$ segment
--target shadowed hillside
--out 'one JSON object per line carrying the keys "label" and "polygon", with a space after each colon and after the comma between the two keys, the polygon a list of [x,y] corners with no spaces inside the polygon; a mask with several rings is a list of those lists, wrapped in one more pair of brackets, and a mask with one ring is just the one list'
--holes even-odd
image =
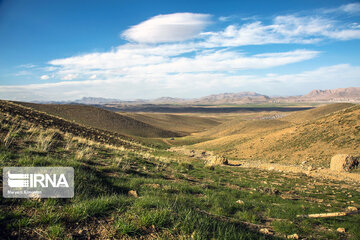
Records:
{"label": "shadowed hillside", "polygon": [[103,109],[85,105],[75,105],[41,104],[19,102],[17,103],[31,108],[64,118],[65,119],[89,126],[114,132],[127,135],[145,137],[172,137],[181,136],[177,133],[161,129],[135,119]]}
{"label": "shadowed hillside", "polygon": [[90,127],[88,127],[54,116],[49,115],[45,113],[20,105],[11,102],[5,101],[0,101],[0,113],[5,115],[11,118],[13,122],[20,121],[26,121],[46,129],[50,128],[54,128],[67,133],[105,143],[110,144],[120,145],[124,145],[129,146],[134,144],[133,139],[123,135],[116,133]]}
{"label": "shadowed hillside", "polygon": [[181,133],[187,135],[191,133],[203,131],[220,124],[221,122],[218,118],[206,116],[207,117],[202,117],[187,115],[164,114],[148,113],[123,113],[123,115],[128,116],[142,122],[144,122],[160,128],[175,132]]}

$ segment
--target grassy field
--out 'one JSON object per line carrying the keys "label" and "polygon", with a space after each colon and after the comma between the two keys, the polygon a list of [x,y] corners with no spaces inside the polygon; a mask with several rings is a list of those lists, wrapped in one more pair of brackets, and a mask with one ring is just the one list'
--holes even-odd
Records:
{"label": "grassy field", "polygon": [[[71,199],[0,199],[0,235],[2,239],[193,239],[282,239],[297,236],[302,239],[360,239],[360,232],[358,225],[360,219],[359,215],[320,219],[301,218],[296,215],[342,211],[351,206],[359,208],[360,193],[357,183],[350,183],[311,178],[305,175],[230,166],[207,165],[202,161],[156,147],[144,146],[135,141],[117,135],[103,141],[94,137],[94,129],[82,128],[81,132],[88,130],[91,134],[78,135],[61,131],[56,127],[71,123],[65,121],[45,128],[43,121],[32,122],[20,117],[19,112],[11,111],[2,105],[0,135],[1,139],[0,154],[0,166],[69,166],[75,168],[75,197]],[[338,232],[337,228],[345,228],[345,233]],[[72,128],[76,129],[82,127],[74,124]],[[44,119],[45,115],[35,115]],[[97,134],[106,134],[100,130]],[[55,117],[47,120],[56,121]]]}

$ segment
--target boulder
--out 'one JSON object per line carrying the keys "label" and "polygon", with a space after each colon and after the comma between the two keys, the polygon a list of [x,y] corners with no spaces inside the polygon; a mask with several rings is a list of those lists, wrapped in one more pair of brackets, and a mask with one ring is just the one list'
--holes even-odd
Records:
{"label": "boulder", "polygon": [[226,165],[228,164],[228,160],[224,157],[216,156],[209,156],[206,161],[206,164],[211,166],[218,165]]}
{"label": "boulder", "polygon": [[344,171],[349,172],[359,166],[359,163],[358,158],[356,158],[350,155],[346,154],[338,154],[336,155],[335,155],[331,158],[330,169],[336,171]]}

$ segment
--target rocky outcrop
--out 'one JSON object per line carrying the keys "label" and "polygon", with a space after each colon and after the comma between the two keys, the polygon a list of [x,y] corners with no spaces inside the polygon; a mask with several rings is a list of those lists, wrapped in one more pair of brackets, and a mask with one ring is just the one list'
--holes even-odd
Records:
{"label": "rocky outcrop", "polygon": [[333,156],[331,160],[330,167],[331,170],[338,171],[344,171],[349,172],[354,169],[359,167],[359,162],[358,158],[352,156],[347,154],[338,154],[334,156]]}

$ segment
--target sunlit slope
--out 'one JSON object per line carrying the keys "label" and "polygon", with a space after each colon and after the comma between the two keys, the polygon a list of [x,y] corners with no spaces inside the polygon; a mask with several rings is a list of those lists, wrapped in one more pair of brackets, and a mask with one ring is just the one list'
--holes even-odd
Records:
{"label": "sunlit slope", "polygon": [[220,118],[210,117],[206,116],[206,117],[195,116],[174,114],[145,113],[121,113],[121,114],[132,118],[139,121],[150,124],[156,127],[179,133],[185,135],[187,135],[191,133],[203,131],[211,128],[220,124],[221,122]]}
{"label": "sunlit slope", "polygon": [[91,106],[83,105],[42,104],[26,103],[20,102],[22,103],[18,103],[46,113],[61,117],[65,119],[89,126],[109,131],[127,135],[146,137],[167,137],[180,136],[177,133],[165,130],[137,120],[124,115],[118,114],[114,112]]}
{"label": "sunlit slope", "polygon": [[[323,116],[312,120],[297,122],[290,121],[297,113],[283,120],[271,120],[266,124],[260,123],[267,120],[251,120],[241,122],[243,130],[233,131],[235,134],[219,136],[213,140],[197,144],[195,147],[214,150],[218,153],[230,157],[240,159],[260,159],[277,161],[287,163],[299,163],[306,160],[316,165],[327,165],[332,155],[339,153],[346,153],[358,155],[358,151],[360,143],[360,105],[352,105],[348,108],[337,111],[336,107],[331,105],[320,107],[316,113],[323,112]],[[329,114],[330,107],[336,111]],[[309,114],[310,118],[314,118],[314,114]],[[307,116],[304,112],[301,116]]]}
{"label": "sunlit slope", "polygon": [[283,118],[283,120],[287,121],[296,122],[301,122],[318,119],[328,114],[330,114],[334,112],[354,106],[354,104],[348,103],[337,103],[333,104],[330,104],[312,109],[311,110],[301,111],[291,114]]}

